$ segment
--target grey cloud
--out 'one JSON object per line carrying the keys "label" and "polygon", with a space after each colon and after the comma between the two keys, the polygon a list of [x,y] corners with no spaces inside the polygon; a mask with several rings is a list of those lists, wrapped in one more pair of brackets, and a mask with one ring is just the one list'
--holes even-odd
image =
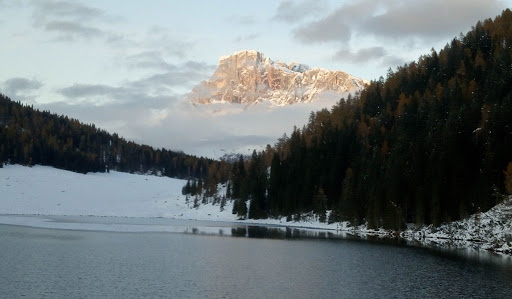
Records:
{"label": "grey cloud", "polygon": [[239,36],[234,39],[235,42],[240,42],[244,41],[253,40],[259,37],[261,35],[257,34],[248,34],[250,35]]}
{"label": "grey cloud", "polygon": [[316,0],[292,1],[282,1],[277,8],[275,15],[271,19],[288,23],[296,23],[300,22],[305,19],[313,16],[320,12],[324,11],[327,6],[327,2],[323,0],[322,1]]}
{"label": "grey cloud", "polygon": [[78,37],[97,37],[105,35],[101,30],[91,27],[85,26],[79,23],[67,21],[52,21],[47,23],[46,23],[44,27],[46,31],[50,31],[61,33],[65,39],[72,39]]}
{"label": "grey cloud", "polygon": [[39,81],[34,79],[18,78],[12,78],[5,81],[4,84],[5,91],[8,93],[16,94],[19,92],[29,91],[36,90],[42,87],[44,85]]}
{"label": "grey cloud", "polygon": [[33,9],[33,16],[34,27],[56,34],[58,40],[67,41],[82,38],[91,39],[89,38],[106,37],[109,39],[115,39],[110,32],[89,24],[104,24],[112,21],[116,18],[107,16],[102,10],[84,5],[76,2],[60,1],[43,0],[31,2]]}
{"label": "grey cloud", "polygon": [[392,69],[395,67],[402,66],[408,62],[412,62],[411,61],[407,61],[399,57],[390,55],[386,55],[388,56],[383,57],[381,64],[381,65],[392,68]]}
{"label": "grey cloud", "polygon": [[71,17],[77,20],[87,20],[99,18],[104,16],[104,14],[101,10],[94,8],[89,7],[76,2],[60,1],[56,1],[46,0],[44,1],[35,1],[33,4],[37,7],[36,17],[43,18],[47,16]]}
{"label": "grey cloud", "polygon": [[203,62],[192,61],[188,61],[182,64],[178,65],[173,64],[166,61],[163,54],[159,51],[154,50],[152,51],[147,51],[132,55],[126,58],[126,62],[129,67],[144,69],[150,69],[162,71],[175,72],[180,72],[180,70],[185,70],[189,72],[209,72],[213,70],[215,66],[207,64]]}
{"label": "grey cloud", "polygon": [[178,65],[167,63],[159,53],[144,53],[136,58],[133,58],[133,64],[138,67],[153,69],[161,72],[156,73],[141,79],[129,82],[126,85],[142,90],[148,90],[152,92],[163,93],[173,92],[175,89],[188,92],[195,85],[199,82],[209,77],[216,66],[207,64],[203,62],[189,61]]}
{"label": "grey cloud", "polygon": [[[67,98],[70,102],[74,103],[85,102],[96,105],[108,105],[114,103],[130,103],[137,102],[160,103],[177,94],[190,91],[192,87],[209,75],[212,66],[204,63],[192,61],[189,61],[183,64],[177,65],[166,64],[167,71],[156,73],[140,79],[126,82],[118,86],[114,86],[99,84],[77,84],[60,89],[57,92]],[[139,56],[143,59],[155,56],[151,53],[143,53]]]}
{"label": "grey cloud", "polygon": [[155,90],[159,90],[161,92],[168,90],[173,90],[174,88],[178,88],[190,90],[198,82],[207,78],[208,74],[204,72],[185,68],[181,68],[174,71],[167,72],[155,74],[137,81],[131,82],[130,84],[135,87],[140,88]]}
{"label": "grey cloud", "polygon": [[307,43],[316,42],[329,42],[333,41],[342,42],[348,42],[352,35],[354,27],[377,9],[380,4],[370,0],[362,0],[347,4],[345,4],[326,16],[320,19],[303,25],[295,29],[293,32],[294,37],[300,41]]}
{"label": "grey cloud", "polygon": [[22,100],[27,103],[33,103],[36,97],[36,93],[39,89],[43,87],[43,83],[35,79],[20,78],[18,77],[9,79],[0,84],[0,91],[4,94],[16,100]]}
{"label": "grey cloud", "polygon": [[152,75],[144,79],[137,81],[133,82],[132,84],[138,87],[151,88],[157,88],[162,89],[171,88],[177,86],[181,86],[186,84],[190,82],[190,80],[194,78],[195,73],[186,71],[174,71],[172,72],[168,72],[157,74]]}
{"label": "grey cloud", "polygon": [[421,37],[425,38],[434,37],[450,37],[464,31],[468,31],[477,21],[492,17],[498,10],[499,5],[498,1],[492,0],[487,1],[475,0],[453,0],[449,1],[441,0],[421,1],[401,1],[390,7],[383,13],[370,18],[362,27],[365,32],[390,37]]}
{"label": "grey cloud", "polygon": [[373,47],[361,49],[356,52],[352,52],[352,51],[344,49],[340,50],[335,54],[333,58],[339,60],[349,61],[355,63],[362,63],[367,62],[370,60],[378,59],[383,57],[387,55],[386,50],[382,47]]}
{"label": "grey cloud", "polygon": [[59,93],[69,98],[74,98],[91,97],[103,95],[115,95],[119,89],[114,87],[106,86],[108,85],[92,84],[76,84],[72,86],[60,89]]}
{"label": "grey cloud", "polygon": [[301,42],[348,42],[356,34],[374,35],[377,39],[384,38],[400,39],[407,38],[413,38],[422,41],[431,38],[437,38],[450,37],[467,30],[479,20],[491,17],[498,13],[500,8],[505,8],[503,3],[497,0],[482,1],[478,0],[454,0],[450,1],[440,0],[419,0],[415,1],[395,0],[377,2],[368,0],[359,0],[342,6],[330,14],[319,20],[304,25],[294,30],[294,36]]}
{"label": "grey cloud", "polygon": [[98,84],[76,84],[56,91],[67,98],[67,103],[75,105],[96,106],[100,107],[123,106],[132,106],[138,104],[143,104],[147,108],[152,108],[156,109],[165,106],[164,104],[171,95],[167,94],[156,94],[147,89],[141,89],[131,84],[123,85],[118,87]]}
{"label": "grey cloud", "polygon": [[312,23],[307,26],[304,26],[293,31],[294,37],[300,41],[305,43],[318,42],[341,41],[348,41],[351,36],[351,30],[349,26],[341,19],[337,19],[336,17],[331,17]]}
{"label": "grey cloud", "polygon": [[168,71],[176,69],[176,66],[171,64],[167,63],[163,57],[162,53],[158,51],[147,51],[133,55],[127,57],[126,60],[129,66],[132,67],[145,69],[168,70]]}
{"label": "grey cloud", "polygon": [[34,102],[36,96],[34,93],[42,87],[43,87],[43,83],[39,81],[34,79],[21,78],[12,78],[5,81],[0,85],[1,89],[1,92],[10,97],[17,100],[22,100],[28,103]]}
{"label": "grey cloud", "polygon": [[384,47],[375,46],[377,47],[373,47],[360,49],[354,52],[347,49],[342,49],[338,51],[334,54],[333,59],[347,62],[357,64],[375,63],[376,62],[381,65],[389,67],[394,67],[400,65],[402,65],[406,62],[402,59],[391,55],[386,51]]}

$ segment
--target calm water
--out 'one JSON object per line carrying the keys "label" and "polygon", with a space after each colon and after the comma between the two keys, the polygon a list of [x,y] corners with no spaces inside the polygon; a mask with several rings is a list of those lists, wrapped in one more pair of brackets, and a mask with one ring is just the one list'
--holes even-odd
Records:
{"label": "calm water", "polygon": [[[213,224],[201,226],[185,222],[167,231],[153,232],[148,228],[162,223],[143,223],[147,230],[140,232],[120,232],[35,228],[0,224],[0,297],[5,298],[156,298],[160,297],[169,298],[512,298],[512,265],[505,262],[480,261],[451,254],[418,248],[344,239],[330,238],[328,234],[303,231]],[[82,221],[106,225],[122,225],[133,220],[119,220],[86,218]],[[68,223],[75,223],[81,219],[56,220]]]}

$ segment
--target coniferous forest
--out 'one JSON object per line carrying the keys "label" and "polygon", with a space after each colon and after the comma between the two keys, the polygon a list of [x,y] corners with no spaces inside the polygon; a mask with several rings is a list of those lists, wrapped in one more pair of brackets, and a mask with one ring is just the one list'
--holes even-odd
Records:
{"label": "coniferous forest", "polygon": [[461,219],[475,212],[487,210],[499,202],[503,194],[512,192],[512,14],[508,8],[498,17],[479,22],[466,34],[453,39],[438,53],[434,49],[414,62],[388,71],[386,78],[373,81],[360,93],[342,100],[331,109],[311,113],[308,124],[302,128],[295,128],[289,138],[285,136],[273,147],[252,156],[247,162],[242,159],[232,166],[229,195],[236,200],[233,212],[251,218],[286,216],[295,220],[305,213],[314,213],[321,221],[349,221],[355,225],[367,223],[369,228],[381,227],[399,230],[407,223],[434,224]]}
{"label": "coniferous forest", "polygon": [[18,102],[14,102],[7,97],[0,94],[0,167],[5,161],[14,164],[32,165],[39,164],[82,173],[115,170],[124,172],[151,173],[178,178],[203,178],[207,176],[209,167],[219,163],[209,159],[196,157],[164,149],[155,149],[147,145],[140,145],[124,139],[116,134],[110,134],[92,125],[81,124],[78,120],[54,114],[47,111],[39,111]]}

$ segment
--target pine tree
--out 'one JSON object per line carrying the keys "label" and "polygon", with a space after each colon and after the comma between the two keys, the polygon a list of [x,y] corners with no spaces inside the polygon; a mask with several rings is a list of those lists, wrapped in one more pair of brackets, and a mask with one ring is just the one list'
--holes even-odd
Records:
{"label": "pine tree", "polygon": [[508,194],[512,194],[512,162],[509,162],[505,171],[504,170],[505,179],[505,183],[504,181],[505,186],[505,190],[506,190]]}

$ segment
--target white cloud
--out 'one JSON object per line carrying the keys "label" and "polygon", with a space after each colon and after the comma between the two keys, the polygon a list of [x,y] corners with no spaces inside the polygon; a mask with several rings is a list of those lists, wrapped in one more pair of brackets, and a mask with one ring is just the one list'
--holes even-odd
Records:
{"label": "white cloud", "polygon": [[[98,126],[112,133],[116,132],[126,138],[160,147],[176,150],[182,150],[188,153],[216,158],[233,151],[246,152],[250,153],[249,149],[260,149],[267,144],[273,145],[284,133],[290,134],[294,126],[301,127],[307,122],[310,112],[326,107],[330,107],[338,101],[340,97],[330,97],[318,102],[306,104],[299,104],[283,107],[272,107],[266,103],[249,106],[233,104],[220,104],[195,106],[178,96],[151,100],[145,100],[126,102],[110,102],[97,107],[86,102],[62,102],[45,104],[42,108],[65,114],[78,119],[86,123],[94,123]],[[75,89],[75,93],[85,95],[84,90]]]}

